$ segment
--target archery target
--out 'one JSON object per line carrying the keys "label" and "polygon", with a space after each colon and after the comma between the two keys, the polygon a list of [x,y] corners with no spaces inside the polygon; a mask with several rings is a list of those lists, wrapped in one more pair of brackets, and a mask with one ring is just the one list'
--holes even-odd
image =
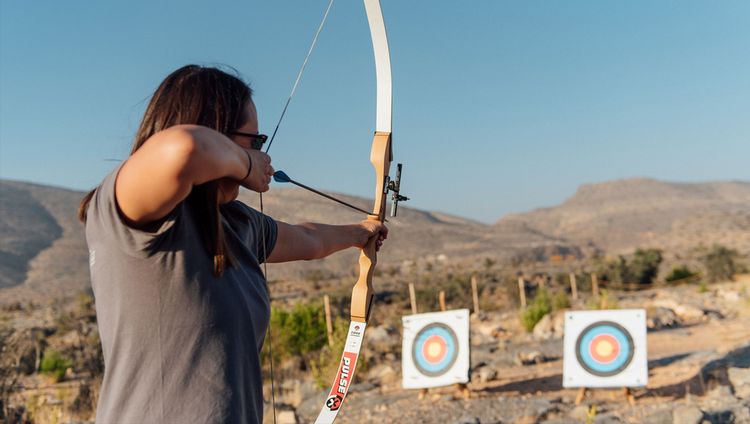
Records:
{"label": "archery target", "polygon": [[569,312],[565,314],[565,325],[563,387],[636,387],[645,386],[648,378],[646,344],[646,315],[644,310],[605,310],[603,311],[591,311]]}
{"label": "archery target", "polygon": [[445,374],[454,364],[458,354],[458,340],[454,331],[446,325],[441,323],[432,323],[420,330],[415,337],[415,341],[412,345],[411,353],[414,364],[421,373],[430,376],[437,376]]}
{"label": "archery target", "polygon": [[404,333],[402,357],[403,381],[403,388],[421,388],[436,387],[458,383],[468,382],[469,362],[469,309],[413,315],[403,317]]}

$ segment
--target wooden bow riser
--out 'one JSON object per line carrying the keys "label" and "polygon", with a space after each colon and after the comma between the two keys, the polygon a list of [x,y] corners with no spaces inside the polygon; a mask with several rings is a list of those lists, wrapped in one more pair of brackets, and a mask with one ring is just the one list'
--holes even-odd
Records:
{"label": "wooden bow riser", "polygon": [[[372,278],[377,261],[376,242],[377,238],[373,237],[361,251],[359,259],[359,277],[352,291],[351,308],[351,320],[361,322],[367,322],[373,295]],[[376,173],[376,181],[375,198],[372,215],[367,216],[369,220],[384,222],[387,198],[389,169],[392,160],[391,141],[391,133],[376,132],[373,139],[370,159]]]}

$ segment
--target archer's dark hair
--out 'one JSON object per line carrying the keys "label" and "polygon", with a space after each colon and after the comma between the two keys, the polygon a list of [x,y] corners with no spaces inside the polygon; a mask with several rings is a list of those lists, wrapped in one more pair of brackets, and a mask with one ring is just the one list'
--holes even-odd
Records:
{"label": "archer's dark hair", "polygon": [[[236,130],[242,126],[247,118],[245,110],[253,92],[248,85],[238,77],[216,68],[193,65],[187,65],[173,72],[161,83],[150,100],[135,138],[130,155],[137,151],[148,139],[156,133],[176,125],[192,124],[204,126],[225,134]],[[219,212],[218,195],[218,182],[212,181],[194,187],[185,201],[196,215],[197,222],[201,223],[200,231],[205,247],[214,260],[214,275],[220,275],[226,267],[232,264],[231,253],[225,238]],[[88,206],[96,188],[82,199],[78,212],[78,220],[85,223]]]}

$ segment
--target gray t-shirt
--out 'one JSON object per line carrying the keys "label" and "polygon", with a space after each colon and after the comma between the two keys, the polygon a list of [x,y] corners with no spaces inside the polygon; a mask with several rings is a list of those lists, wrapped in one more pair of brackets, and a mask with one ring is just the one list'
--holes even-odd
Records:
{"label": "gray t-shirt", "polygon": [[225,234],[237,262],[218,278],[213,275],[213,260],[205,250],[194,214],[185,203],[180,204],[163,220],[149,230],[133,229],[122,220],[115,201],[114,188],[119,167],[105,178],[93,197],[87,213],[86,236],[90,254],[91,278],[104,357],[105,371],[97,409],[96,423],[261,423],[263,413],[262,382],[260,353],[270,314],[269,298],[260,264],[264,259],[263,239],[269,255],[276,242],[277,226],[274,220],[235,200],[220,207]]}

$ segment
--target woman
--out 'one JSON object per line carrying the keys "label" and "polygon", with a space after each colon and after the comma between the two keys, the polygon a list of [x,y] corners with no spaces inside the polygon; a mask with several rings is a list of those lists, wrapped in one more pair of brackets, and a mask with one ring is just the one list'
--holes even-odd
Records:
{"label": "woman", "polygon": [[260,263],[322,258],[342,249],[374,242],[379,247],[388,234],[383,224],[366,221],[354,225],[288,224],[269,218],[236,200],[240,186],[258,192],[267,192],[273,171],[270,157],[259,150],[266,137],[258,133],[258,120],[250,89],[243,81],[218,69],[189,65],[174,72],[162,82],[148,105],[129,157],[82,200],[78,218],[85,222],[92,281],[105,364],[105,372],[98,403],[97,423],[171,423],[216,422],[261,423],[263,410],[260,353],[270,316],[269,296]]}

